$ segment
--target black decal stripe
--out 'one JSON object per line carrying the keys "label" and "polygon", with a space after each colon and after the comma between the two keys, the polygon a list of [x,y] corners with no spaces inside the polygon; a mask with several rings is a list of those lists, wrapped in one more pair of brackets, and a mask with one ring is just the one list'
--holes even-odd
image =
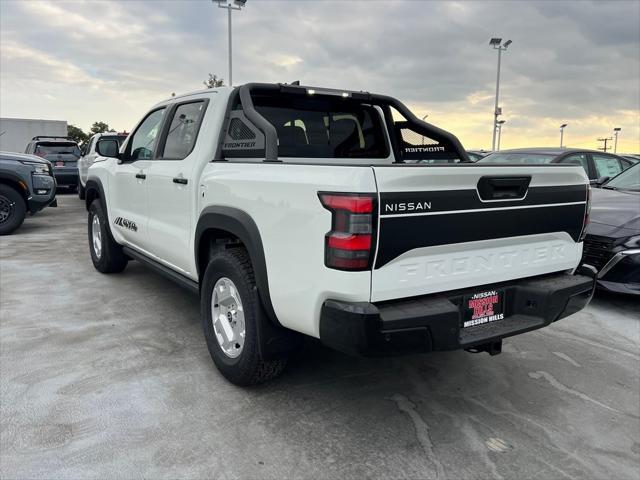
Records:
{"label": "black decal stripe", "polygon": [[558,232],[566,232],[577,242],[582,229],[585,209],[585,205],[563,205],[561,206],[479,212],[417,216],[400,216],[380,219],[380,228],[377,260],[374,268],[378,269],[404,253],[417,248],[454,244],[459,243]]}
{"label": "black decal stripe", "polygon": [[[530,187],[525,198],[521,200],[503,201],[491,201],[485,202],[481,201],[475,189],[438,191],[402,192],[384,192],[380,194],[381,204],[380,212],[382,216],[389,215],[450,211],[521,206],[544,205],[561,203],[584,202],[586,198],[586,185],[566,185],[568,186]],[[419,203],[424,206],[425,202],[432,204],[430,209],[424,208],[415,209],[415,205]],[[407,204],[414,203],[414,209],[407,208],[400,210],[399,204]]]}

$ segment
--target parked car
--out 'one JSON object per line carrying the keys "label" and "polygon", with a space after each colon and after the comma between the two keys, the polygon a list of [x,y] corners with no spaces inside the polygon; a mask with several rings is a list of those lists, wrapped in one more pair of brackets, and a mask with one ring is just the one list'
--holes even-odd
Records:
{"label": "parked car", "polygon": [[582,165],[589,178],[590,182],[596,186],[625,170],[634,164],[632,161],[612,154],[591,150],[567,148],[524,148],[518,149],[503,150],[489,154],[477,162],[482,163],[527,164],[562,164],[570,163]]}
{"label": "parked car", "polygon": [[53,167],[53,170],[58,186],[63,186],[73,190],[77,190],[78,180],[78,168],[77,163],[80,156],[80,151],[77,142],[68,137],[59,137],[35,136],[26,148],[25,153],[35,155],[50,161]]}
{"label": "parked car", "polygon": [[468,153],[469,158],[472,162],[476,162],[481,159],[493,152],[481,150],[467,150],[467,155]]}
{"label": "parked car", "polygon": [[16,153],[0,152],[0,235],[6,235],[11,233],[21,226],[27,213],[33,215],[47,206],[55,203],[56,184],[50,162],[37,156]]}
{"label": "parked car", "polygon": [[78,161],[78,192],[80,199],[84,199],[88,170],[98,156],[95,149],[97,143],[99,139],[110,140],[116,140],[119,146],[122,145],[128,134],[125,132],[121,133],[111,132],[106,132],[104,133],[98,133],[92,136],[83,146],[81,150],[82,155]]}
{"label": "parked car", "polygon": [[[318,338],[326,345],[348,353],[368,355],[462,349],[498,354],[504,338],[546,326],[585,307],[595,289],[595,269],[581,268],[582,238],[588,211],[588,180],[582,168],[574,164],[516,167],[472,164],[456,136],[420,120],[400,101],[384,95],[281,84],[248,84],[236,88],[224,87],[171,98],[152,107],[120,148],[116,140],[99,140],[96,149],[100,156],[90,168],[86,189],[89,249],[94,268],[103,273],[121,272],[131,258],[142,262],[200,296],[203,331],[213,362],[228,380],[245,386],[278,376],[304,334]],[[427,159],[438,164],[414,163]]]}
{"label": "parked car", "polygon": [[584,244],[584,262],[594,266],[598,271],[598,286],[610,291],[640,295],[640,164],[637,164],[610,180],[600,188],[592,191],[592,201],[591,218]]}

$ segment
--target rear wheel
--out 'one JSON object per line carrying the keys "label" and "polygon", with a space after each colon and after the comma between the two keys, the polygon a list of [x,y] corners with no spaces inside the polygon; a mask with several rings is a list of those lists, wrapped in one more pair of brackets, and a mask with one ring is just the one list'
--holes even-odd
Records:
{"label": "rear wheel", "polygon": [[0,184],[0,235],[6,235],[10,234],[22,225],[26,215],[26,204],[21,194],[15,189],[8,185]]}
{"label": "rear wheel", "polygon": [[115,273],[123,271],[127,264],[128,260],[122,250],[121,246],[115,242],[108,228],[106,215],[104,213],[100,200],[96,199],[92,203],[89,210],[88,221],[88,238],[91,257],[94,267],[99,271],[103,273]]}
{"label": "rear wheel", "polygon": [[268,321],[262,308],[255,282],[253,270],[247,251],[241,248],[235,248],[218,252],[211,258],[204,275],[201,296],[201,311],[204,334],[210,354],[215,364],[225,378],[237,385],[245,386],[260,383],[278,376],[283,370],[286,364],[286,358],[263,360],[260,353],[258,329],[259,322]]}

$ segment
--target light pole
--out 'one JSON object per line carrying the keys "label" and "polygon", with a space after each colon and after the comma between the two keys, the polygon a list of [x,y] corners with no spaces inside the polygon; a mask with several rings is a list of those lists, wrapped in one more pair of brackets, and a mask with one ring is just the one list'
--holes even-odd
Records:
{"label": "light pole", "polygon": [[560,148],[564,147],[563,146],[563,138],[564,128],[568,125],[565,123],[560,126]]}
{"label": "light pole", "polygon": [[501,120],[497,122],[497,129],[498,133],[497,144],[497,151],[501,151],[500,150],[501,132],[502,126],[505,122],[506,124],[506,120]]}
{"label": "light pole", "polygon": [[499,86],[500,80],[501,58],[502,52],[507,50],[512,41],[508,40],[502,44],[502,38],[491,38],[490,44],[494,49],[498,50],[498,56],[497,73],[496,88],[495,103],[493,125],[492,150],[495,150],[496,144],[496,137],[498,121],[498,117],[502,112],[498,105],[499,101]]}
{"label": "light pole", "polygon": [[217,3],[219,8],[227,9],[228,13],[228,53],[229,75],[229,86],[233,86],[232,77],[232,10],[241,10],[246,4],[246,0],[212,0],[212,2]]}
{"label": "light pole", "polygon": [[621,128],[619,127],[615,127],[617,128],[614,128],[615,141],[614,142],[614,153],[617,153],[617,147],[618,139],[618,135],[621,130]]}

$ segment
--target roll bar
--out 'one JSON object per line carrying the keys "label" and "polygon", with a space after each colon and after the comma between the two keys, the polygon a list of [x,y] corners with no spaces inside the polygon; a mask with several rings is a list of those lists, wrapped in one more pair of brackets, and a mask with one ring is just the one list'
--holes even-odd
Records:
{"label": "roll bar", "polygon": [[[343,90],[287,84],[249,83],[236,88],[245,116],[265,135],[265,162],[279,162],[278,155],[278,141],[276,128],[256,110],[251,95],[255,93],[279,93],[350,98],[381,107],[383,111],[396,161],[401,161],[399,148],[397,144],[396,134],[393,130],[393,121],[390,108],[394,108],[404,117],[410,127],[418,133],[448,145],[452,148],[463,162],[471,161],[458,138],[451,133],[437,127],[418,118],[400,101],[390,96]],[[233,94],[229,103],[234,100]]]}

